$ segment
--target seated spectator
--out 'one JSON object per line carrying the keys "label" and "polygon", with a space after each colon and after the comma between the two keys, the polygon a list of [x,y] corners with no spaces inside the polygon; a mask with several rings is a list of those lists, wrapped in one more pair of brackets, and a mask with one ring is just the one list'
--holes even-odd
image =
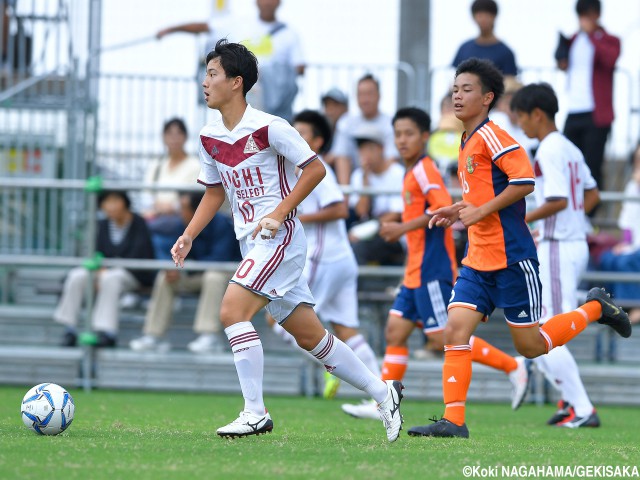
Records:
{"label": "seated spectator", "polygon": [[[191,186],[195,184],[200,171],[199,160],[195,157],[188,155],[185,150],[185,145],[188,135],[185,123],[180,118],[174,118],[165,122],[163,130],[163,141],[167,149],[167,155],[158,162],[154,162],[146,172],[144,180],[145,185],[184,185]],[[177,190],[158,190],[145,192],[143,200],[143,214],[151,231],[155,254],[157,259],[171,259],[170,250],[175,240],[182,232],[184,227],[180,213],[180,205]]]}
{"label": "seated spectator", "polygon": [[399,241],[386,243],[378,233],[380,222],[400,222],[404,204],[400,192],[404,176],[404,168],[396,162],[385,159],[384,154],[385,135],[373,125],[363,125],[353,133],[357,143],[361,166],[354,171],[351,177],[351,187],[357,190],[364,188],[395,189],[399,193],[389,194],[363,195],[353,193],[349,198],[349,205],[358,222],[363,222],[351,228],[349,234],[358,264],[402,265],[404,261],[404,250]]}
{"label": "seated spectator", "polygon": [[333,168],[335,161],[335,156],[329,152],[332,140],[335,135],[336,128],[338,121],[348,112],[348,96],[339,89],[334,87],[332,88],[323,95],[321,99],[323,113],[329,122],[331,129],[331,137],[330,142],[326,147],[327,151],[323,158],[325,162]]}
{"label": "seated spectator", "polygon": [[[640,202],[634,201],[623,201],[618,223],[619,227],[622,231],[622,240],[610,250],[603,253],[599,260],[599,268],[604,271],[625,272],[640,272]],[[633,154],[633,169],[632,176],[624,191],[625,196],[640,197],[640,144]],[[640,300],[640,283],[613,283],[611,286],[613,297],[628,300]],[[640,309],[636,308],[628,312],[631,323],[640,323]]]}
{"label": "seated spectator", "polygon": [[514,53],[507,45],[495,36],[494,29],[495,23],[498,13],[498,4],[493,0],[475,0],[471,6],[471,11],[474,21],[477,25],[479,30],[478,36],[465,42],[460,46],[452,63],[453,67],[457,68],[463,61],[473,57],[492,61],[499,70],[503,73],[505,77],[517,75],[517,67]]}
{"label": "seated spectator", "polygon": [[323,113],[329,122],[332,129],[332,134],[334,134],[338,122],[341,117],[348,112],[348,98],[346,94],[336,87],[332,88],[323,95],[321,99]]}
{"label": "seated spectator", "polygon": [[[167,351],[171,344],[162,340],[172,321],[174,298],[177,293],[187,293],[200,292],[193,330],[199,334],[198,338],[188,344],[188,349],[195,353],[208,353],[221,350],[221,344],[217,336],[220,331],[219,306],[233,272],[225,272],[210,270],[203,272],[184,272],[174,268],[159,273],[156,278],[144,323],[143,336],[130,342],[131,349],[139,351],[148,350]],[[194,241],[190,256],[195,261],[208,261],[233,262],[241,259],[238,241],[235,237],[231,217],[219,211]],[[189,224],[203,196],[202,192],[180,195],[181,213],[184,226]]]}
{"label": "seated spectator", "polygon": [[496,124],[509,133],[518,143],[524,147],[532,163],[534,155],[539,143],[538,139],[532,139],[526,136],[524,132],[517,122],[517,117],[515,112],[511,110],[511,101],[516,93],[523,87],[523,84],[513,77],[505,77],[504,82],[504,92],[491,112],[491,120]]}
{"label": "seated spectator", "polygon": [[[96,250],[106,258],[153,259],[153,248],[149,232],[144,219],[130,210],[130,199],[124,192],[104,191],[98,197],[99,206],[106,218],[98,222]],[[126,292],[131,292],[152,284],[155,272],[140,270],[129,270],[122,268],[101,268],[95,274],[97,294],[91,318],[92,329],[97,333],[97,347],[115,347],[118,329],[119,301],[121,295]],[[76,267],[70,271],[65,281],[61,298],[53,316],[55,321],[68,327],[62,341],[62,346],[75,346],[77,342],[77,330],[78,318],[90,276],[87,267]]]}
{"label": "seated spectator", "polygon": [[455,116],[452,98],[452,93],[448,92],[441,100],[440,109],[440,118],[437,129],[430,135],[427,147],[427,153],[436,163],[445,183],[448,188],[459,188],[459,184],[457,171],[460,142],[464,128],[462,122]]}
{"label": "seated spectator", "polygon": [[391,117],[379,111],[380,92],[378,80],[369,73],[358,80],[357,91],[357,101],[360,112],[356,113],[348,113],[342,116],[338,122],[336,128],[335,136],[329,156],[334,158],[334,168],[339,184],[344,185],[349,184],[351,174],[360,164],[354,133],[365,126],[373,126],[383,133],[384,158],[389,161],[397,159],[397,152],[395,148],[393,132],[391,125]]}

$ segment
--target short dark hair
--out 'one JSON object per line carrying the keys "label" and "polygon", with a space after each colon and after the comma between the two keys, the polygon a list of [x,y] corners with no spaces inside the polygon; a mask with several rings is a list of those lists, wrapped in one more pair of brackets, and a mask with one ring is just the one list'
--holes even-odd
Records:
{"label": "short dark hair", "polygon": [[374,83],[375,84],[378,91],[379,93],[380,89],[380,84],[378,80],[373,74],[369,73],[367,73],[360,78],[357,83],[358,85],[366,81],[370,81]]}
{"label": "short dark hair", "polygon": [[490,60],[474,58],[473,57],[464,61],[456,68],[455,77],[456,78],[463,73],[469,73],[478,76],[481,84],[483,93],[494,92],[494,98],[489,107],[489,111],[493,108],[500,98],[504,93],[504,81],[503,76],[499,69]]}
{"label": "short dark hair", "polygon": [[307,124],[311,126],[314,136],[323,138],[323,142],[320,153],[325,153],[328,149],[331,143],[332,131],[329,123],[325,116],[317,111],[311,110],[304,110],[295,115],[293,122],[294,124],[298,122]]}
{"label": "short dark hair", "polygon": [[97,197],[97,203],[99,208],[101,207],[103,202],[110,196],[115,196],[121,198],[123,201],[127,210],[131,210],[131,201],[128,195],[125,191],[115,190],[102,190]]}
{"label": "short dark hair", "polygon": [[550,85],[546,83],[538,83],[525,86],[515,93],[510,103],[510,107],[512,110],[530,114],[534,109],[538,108],[545,113],[548,118],[553,120],[558,110],[558,100],[554,91]]}
{"label": "short dark hair", "polygon": [[414,107],[405,107],[407,108],[402,108],[397,111],[392,120],[392,125],[395,125],[396,121],[400,119],[408,119],[413,121],[417,126],[421,132],[429,132],[431,129],[431,119],[429,114],[425,111],[421,109]]}
{"label": "short dark hair", "polygon": [[576,4],[576,13],[580,16],[593,12],[600,14],[601,12],[601,4],[600,0],[578,0]]}
{"label": "short dark hair", "polygon": [[171,127],[175,127],[179,129],[184,136],[188,136],[187,128],[185,122],[181,118],[175,117],[166,121],[163,126],[163,132],[165,135]]}
{"label": "short dark hair", "polygon": [[188,198],[190,208],[191,208],[194,213],[198,207],[204,196],[204,192],[182,191],[181,196]]}
{"label": "short dark hair", "polygon": [[498,7],[497,3],[493,0],[475,0],[471,6],[471,11],[472,15],[482,12],[491,14],[497,17],[498,13]]}
{"label": "short dark hair", "polygon": [[215,46],[207,55],[206,60],[206,64],[215,59],[220,57],[220,63],[225,73],[227,78],[242,77],[243,81],[243,95],[246,97],[247,92],[254,86],[258,78],[258,62],[256,56],[242,44],[229,42],[226,38],[218,40]]}

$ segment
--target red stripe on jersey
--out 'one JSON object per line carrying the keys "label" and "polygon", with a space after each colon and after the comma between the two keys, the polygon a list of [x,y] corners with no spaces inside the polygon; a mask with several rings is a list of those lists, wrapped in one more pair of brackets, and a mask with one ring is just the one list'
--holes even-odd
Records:
{"label": "red stripe on jersey", "polygon": [[207,183],[199,179],[197,179],[197,183],[199,183],[205,186],[206,187],[213,187],[221,184],[222,182],[211,183]]}
{"label": "red stripe on jersey", "polygon": [[284,223],[287,232],[282,243],[277,247],[275,252],[259,273],[253,283],[249,287],[255,290],[260,290],[263,288],[267,281],[273,274],[284,258],[284,248],[290,244],[294,227],[293,221],[287,219]]}
{"label": "red stripe on jersey", "polygon": [[205,150],[214,160],[232,168],[243,162],[249,158],[270,146],[268,136],[268,125],[266,125],[241,138],[232,144],[213,138],[203,135],[200,136],[201,142]]}

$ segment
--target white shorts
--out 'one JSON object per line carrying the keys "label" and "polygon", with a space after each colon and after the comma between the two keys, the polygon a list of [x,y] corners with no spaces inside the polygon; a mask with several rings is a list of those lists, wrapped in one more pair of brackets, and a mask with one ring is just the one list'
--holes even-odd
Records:
{"label": "white shorts", "polygon": [[577,293],[579,280],[587,267],[589,256],[587,241],[582,240],[562,241],[552,240],[541,240],[537,249],[538,253],[540,280],[542,284],[542,314],[540,320],[540,325],[553,316],[574,310],[578,306]]}
{"label": "white shorts", "polygon": [[315,310],[320,319],[324,322],[330,322],[347,327],[359,328],[357,293],[358,267],[354,255],[336,261],[328,263],[318,262],[308,259],[304,271],[304,276],[316,302]]}
{"label": "white shorts", "polygon": [[279,323],[283,323],[296,307],[302,303],[313,306],[315,301],[302,275],[306,257],[306,239],[302,226],[297,219],[285,221],[273,239],[264,240],[258,235],[255,240],[248,236],[240,241],[240,247],[243,259],[231,280],[257,294],[268,298],[270,301],[266,308],[270,315]]}

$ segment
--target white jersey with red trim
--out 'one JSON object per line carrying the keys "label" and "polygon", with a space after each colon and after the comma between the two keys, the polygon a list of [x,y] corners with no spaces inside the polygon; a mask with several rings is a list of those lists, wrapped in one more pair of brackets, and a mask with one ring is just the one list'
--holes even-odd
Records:
{"label": "white jersey with red trim", "polygon": [[[348,237],[345,220],[339,219],[334,221],[315,223],[303,223],[307,242],[307,262],[324,263],[331,263],[354,255]],[[334,173],[329,167],[325,165],[326,171],[325,177],[318,185],[300,204],[298,210],[298,215],[307,215],[316,213],[325,208],[338,202],[344,202],[344,195],[341,190]]]}
{"label": "white jersey with red trim", "polygon": [[541,141],[535,156],[534,168],[535,176],[535,199],[538,206],[551,199],[567,199],[567,207],[551,216],[539,221],[539,227],[543,239],[554,240],[585,240],[587,226],[584,208],[584,191],[598,187],[595,182],[580,150],[561,133],[556,131],[549,134]]}
{"label": "white jersey with red trim", "polygon": [[[252,233],[261,219],[273,211],[278,206],[282,199],[290,193],[296,183],[295,166],[303,168],[317,158],[315,154],[295,129],[282,119],[255,109],[247,105],[244,115],[236,127],[230,132],[225,126],[221,118],[203,127],[200,133],[200,158],[201,170],[197,181],[207,186],[222,184],[229,199],[234,220],[234,227],[237,239],[241,239]],[[296,209],[288,215],[288,219],[296,217]]]}

